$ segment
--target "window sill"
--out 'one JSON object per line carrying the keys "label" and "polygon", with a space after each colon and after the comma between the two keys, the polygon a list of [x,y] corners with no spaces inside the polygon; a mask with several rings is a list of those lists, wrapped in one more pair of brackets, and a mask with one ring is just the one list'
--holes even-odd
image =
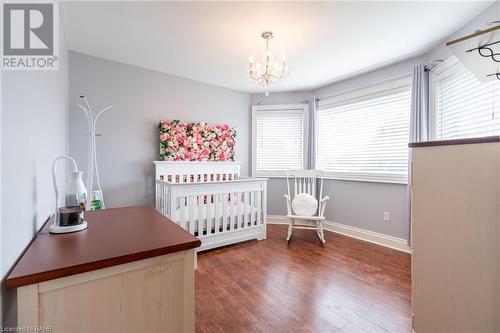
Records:
{"label": "window sill", "polygon": [[[408,180],[388,179],[367,178],[355,177],[346,177],[331,175],[326,174],[324,179],[331,180],[349,181],[356,182],[380,183],[385,184],[389,184],[408,185]],[[286,179],[286,176],[274,175],[264,175],[258,174],[260,175],[253,175],[253,177],[263,177],[271,179]]]}
{"label": "window sill", "polygon": [[359,178],[354,177],[350,178],[351,177],[332,176],[326,175],[323,179],[336,180],[344,181],[361,182],[376,183],[389,184],[408,185],[408,180],[397,180],[381,179]]}

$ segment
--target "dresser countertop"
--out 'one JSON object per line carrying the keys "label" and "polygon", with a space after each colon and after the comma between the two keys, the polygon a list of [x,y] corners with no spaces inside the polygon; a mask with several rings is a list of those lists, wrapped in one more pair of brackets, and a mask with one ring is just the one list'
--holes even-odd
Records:
{"label": "dresser countertop", "polygon": [[88,229],[79,232],[64,234],[50,234],[48,228],[53,222],[53,217],[49,220],[27,248],[6,278],[6,288],[14,288],[55,279],[99,269],[110,267],[135,261],[195,248],[200,246],[202,242],[149,206],[139,206],[137,207],[116,208],[86,212],[85,219],[88,224]]}
{"label": "dresser countertop", "polygon": [[410,148],[429,147],[442,146],[455,145],[476,144],[481,143],[485,143],[500,142],[500,136],[489,136],[485,137],[471,138],[458,139],[444,140],[428,141],[408,143]]}

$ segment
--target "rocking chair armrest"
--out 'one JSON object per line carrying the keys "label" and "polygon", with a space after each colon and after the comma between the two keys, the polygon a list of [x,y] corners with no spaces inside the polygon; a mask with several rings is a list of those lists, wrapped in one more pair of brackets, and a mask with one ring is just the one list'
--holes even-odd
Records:
{"label": "rocking chair armrest", "polygon": [[326,196],[320,199],[319,208],[319,216],[324,216],[326,208],[327,202],[328,202],[330,198],[329,196]]}
{"label": "rocking chair armrest", "polygon": [[292,214],[291,203],[290,197],[286,194],[284,194],[284,198],[286,199],[287,209],[288,215],[291,215]]}

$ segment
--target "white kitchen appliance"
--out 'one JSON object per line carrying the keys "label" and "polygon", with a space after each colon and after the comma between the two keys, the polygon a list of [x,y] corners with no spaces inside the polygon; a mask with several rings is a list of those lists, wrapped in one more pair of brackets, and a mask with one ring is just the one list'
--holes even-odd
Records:
{"label": "white kitchen appliance", "polygon": [[[56,204],[55,221],[49,228],[50,233],[57,234],[74,232],[83,230],[87,228],[87,223],[84,219],[84,216],[87,203],[87,190],[82,179],[83,171],[78,171],[78,167],[75,160],[68,156],[59,156],[54,161],[52,166],[53,178],[53,183],[55,194]],[[65,207],[59,207],[59,194],[57,186],[55,165],[56,166],[56,161],[65,159],[70,161],[73,167],[73,171],[70,171],[67,176],[68,180],[66,188]]]}

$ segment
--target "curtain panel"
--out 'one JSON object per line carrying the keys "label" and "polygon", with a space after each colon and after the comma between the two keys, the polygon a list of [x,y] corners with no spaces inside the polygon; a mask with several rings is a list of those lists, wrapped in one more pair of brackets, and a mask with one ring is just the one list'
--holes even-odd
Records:
{"label": "curtain panel", "polygon": [[309,114],[309,120],[308,131],[310,140],[309,143],[307,161],[307,168],[313,171],[316,167],[316,158],[317,136],[317,98],[314,96],[310,97],[308,102]]}
{"label": "curtain panel", "polygon": [[[410,128],[409,139],[410,142],[419,142],[429,140],[430,119],[429,86],[429,72],[426,68],[426,65],[417,65],[412,68],[412,79],[411,102]],[[411,248],[411,190],[409,185],[408,188],[407,196],[408,200],[408,209],[409,231],[408,244]],[[408,175],[409,179],[408,184],[410,184],[411,174],[411,151],[409,157],[409,162]]]}

